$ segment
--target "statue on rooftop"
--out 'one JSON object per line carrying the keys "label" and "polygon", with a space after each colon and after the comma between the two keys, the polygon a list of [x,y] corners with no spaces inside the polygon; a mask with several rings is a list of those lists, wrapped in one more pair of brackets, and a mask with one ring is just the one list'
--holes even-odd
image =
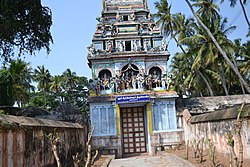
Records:
{"label": "statue on rooftop", "polygon": [[165,41],[163,41],[162,44],[162,51],[167,51],[168,45],[168,43],[167,45]]}
{"label": "statue on rooftop", "polygon": [[104,90],[108,90],[110,88],[109,83],[109,79],[107,78],[103,78],[102,85],[103,83],[103,88]]}
{"label": "statue on rooftop", "polygon": [[161,87],[165,90],[166,89],[166,85],[167,81],[166,75],[162,75],[161,82]]}
{"label": "statue on rooftop", "polygon": [[142,74],[138,73],[137,78],[136,76],[136,80],[138,88],[138,89],[142,89],[143,87],[143,78]]}
{"label": "statue on rooftop", "polygon": [[149,23],[148,26],[148,31],[153,31],[153,27],[154,27],[152,23]]}
{"label": "statue on rooftop", "polygon": [[115,80],[116,79],[112,78],[110,80],[110,86],[111,92],[115,92]]}
{"label": "statue on rooftop", "polygon": [[136,40],[134,40],[133,45],[133,49],[134,51],[138,51],[138,41]]}
{"label": "statue on rooftop", "polygon": [[131,86],[131,81],[132,81],[130,77],[127,75],[126,78],[125,83],[125,87],[126,89],[130,89],[131,88],[130,84]]}
{"label": "statue on rooftop", "polygon": [[146,82],[147,88],[148,90],[152,90],[152,76],[150,73],[146,78]]}
{"label": "statue on rooftop", "polygon": [[102,22],[103,21],[103,17],[101,16],[100,16],[95,19],[99,22]]}
{"label": "statue on rooftop", "polygon": [[101,29],[102,31],[102,37],[106,37],[106,32],[107,34],[106,29],[105,25],[104,24]]}
{"label": "statue on rooftop", "polygon": [[130,16],[131,20],[135,21],[136,17],[134,13],[130,14]]}
{"label": "statue on rooftop", "polygon": [[144,51],[149,51],[150,48],[148,40],[147,39],[144,43]]}
{"label": "statue on rooftop", "polygon": [[119,46],[119,52],[123,52],[124,50],[124,45],[123,41],[120,41],[119,44],[118,48]]}
{"label": "statue on rooftop", "polygon": [[88,48],[87,46],[88,52],[88,56],[90,57],[94,57],[95,55],[95,48],[93,44],[91,44]]}
{"label": "statue on rooftop", "polygon": [[111,53],[113,49],[113,46],[111,41],[109,39],[108,44],[108,52]]}
{"label": "statue on rooftop", "polygon": [[156,71],[154,71],[153,74],[152,82],[152,86],[153,88],[158,87],[158,80],[159,78]]}
{"label": "statue on rooftop", "polygon": [[96,83],[97,87],[97,94],[100,94],[101,90],[101,84],[102,86],[101,79],[99,77],[96,81],[97,85]]}
{"label": "statue on rooftop", "polygon": [[133,70],[132,72],[131,76],[132,74],[131,78],[132,80],[131,79],[133,89],[136,89],[136,74],[135,76]]}
{"label": "statue on rooftop", "polygon": [[151,20],[152,20],[152,16],[150,12],[148,15],[148,19]]}
{"label": "statue on rooftop", "polygon": [[116,75],[115,80],[115,92],[120,92],[121,90],[121,81],[118,75]]}
{"label": "statue on rooftop", "polygon": [[117,26],[112,25],[111,28],[111,35],[114,36],[117,34]]}
{"label": "statue on rooftop", "polygon": [[116,15],[116,19],[119,23],[122,19],[122,17],[119,13],[118,11]]}
{"label": "statue on rooftop", "polygon": [[139,24],[141,25],[137,25],[137,27],[136,27],[139,35],[142,35],[143,31],[143,24]]}

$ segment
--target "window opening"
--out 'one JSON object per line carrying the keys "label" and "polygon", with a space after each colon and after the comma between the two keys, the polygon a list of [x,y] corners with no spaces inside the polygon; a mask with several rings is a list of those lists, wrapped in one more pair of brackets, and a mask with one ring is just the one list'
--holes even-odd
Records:
{"label": "window opening", "polygon": [[128,21],[128,15],[124,15],[123,18],[124,21]]}
{"label": "window opening", "polygon": [[125,41],[125,50],[127,51],[131,51],[131,41]]}

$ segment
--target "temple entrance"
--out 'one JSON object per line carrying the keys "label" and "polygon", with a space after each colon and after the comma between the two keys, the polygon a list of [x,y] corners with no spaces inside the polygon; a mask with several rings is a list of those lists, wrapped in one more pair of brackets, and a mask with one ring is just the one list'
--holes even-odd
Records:
{"label": "temple entrance", "polygon": [[125,154],[142,153],[146,152],[146,138],[145,131],[144,112],[144,107],[135,107],[131,108],[121,108],[122,122],[123,143],[123,153]]}

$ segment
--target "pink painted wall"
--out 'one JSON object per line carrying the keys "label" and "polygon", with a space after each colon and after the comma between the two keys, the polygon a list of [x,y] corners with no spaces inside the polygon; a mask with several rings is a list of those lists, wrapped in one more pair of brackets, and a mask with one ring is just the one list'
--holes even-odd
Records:
{"label": "pink painted wall", "polygon": [[64,167],[73,166],[72,155],[75,155],[77,151],[79,153],[84,150],[85,137],[87,132],[85,128],[84,128],[78,124],[65,123],[63,122],[29,118],[22,117],[6,116],[0,116],[0,167],[56,167],[56,163],[51,149],[51,145],[47,135],[55,131],[60,134],[60,144],[58,144],[61,161]]}
{"label": "pink painted wall", "polygon": [[[191,124],[191,123],[184,120],[184,129],[185,139],[186,143],[194,140],[194,139],[198,140],[204,137],[206,141],[211,140],[214,145],[215,145],[218,152],[227,155],[225,156],[229,156],[229,150],[227,142],[226,135],[230,132],[234,135],[235,145],[234,149],[235,149],[236,154],[238,155],[238,150],[239,148],[237,138],[235,134],[235,124],[236,120],[230,120],[216,121],[210,122],[206,122]],[[244,158],[249,159],[250,159],[250,119],[246,120],[244,123],[241,131],[242,135],[243,149]]]}

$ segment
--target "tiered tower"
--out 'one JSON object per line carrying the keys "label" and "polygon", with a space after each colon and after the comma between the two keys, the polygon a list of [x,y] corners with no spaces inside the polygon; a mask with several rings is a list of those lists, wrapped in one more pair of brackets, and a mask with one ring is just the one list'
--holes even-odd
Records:
{"label": "tiered tower", "polygon": [[[177,128],[176,122],[175,99],[177,96],[175,92],[168,91],[167,72],[167,62],[170,56],[160,31],[152,17],[148,7],[147,0],[102,0],[102,9],[101,16],[96,18],[98,22],[91,44],[88,48],[88,56],[89,66],[92,71],[92,79],[90,80],[91,94],[88,100],[90,104],[91,126],[95,127],[94,136],[94,143],[99,146],[106,148],[105,144],[114,149],[118,156],[131,153],[151,152],[153,143],[149,142],[154,130],[157,131]],[[163,116],[168,118],[167,122],[162,118]],[[107,139],[107,136],[113,137]],[[133,133],[132,137],[130,133]]]}
{"label": "tiered tower", "polygon": [[95,90],[97,94],[105,94],[127,92],[135,92],[149,90],[166,90],[167,86],[167,62],[169,58],[169,54],[166,46],[162,39],[163,38],[148,9],[146,1],[142,0],[108,0],[103,2],[103,8],[101,16],[97,18],[98,22],[96,30],[90,47],[88,47],[89,52],[88,56],[89,64],[92,70],[93,81],[96,86]]}

